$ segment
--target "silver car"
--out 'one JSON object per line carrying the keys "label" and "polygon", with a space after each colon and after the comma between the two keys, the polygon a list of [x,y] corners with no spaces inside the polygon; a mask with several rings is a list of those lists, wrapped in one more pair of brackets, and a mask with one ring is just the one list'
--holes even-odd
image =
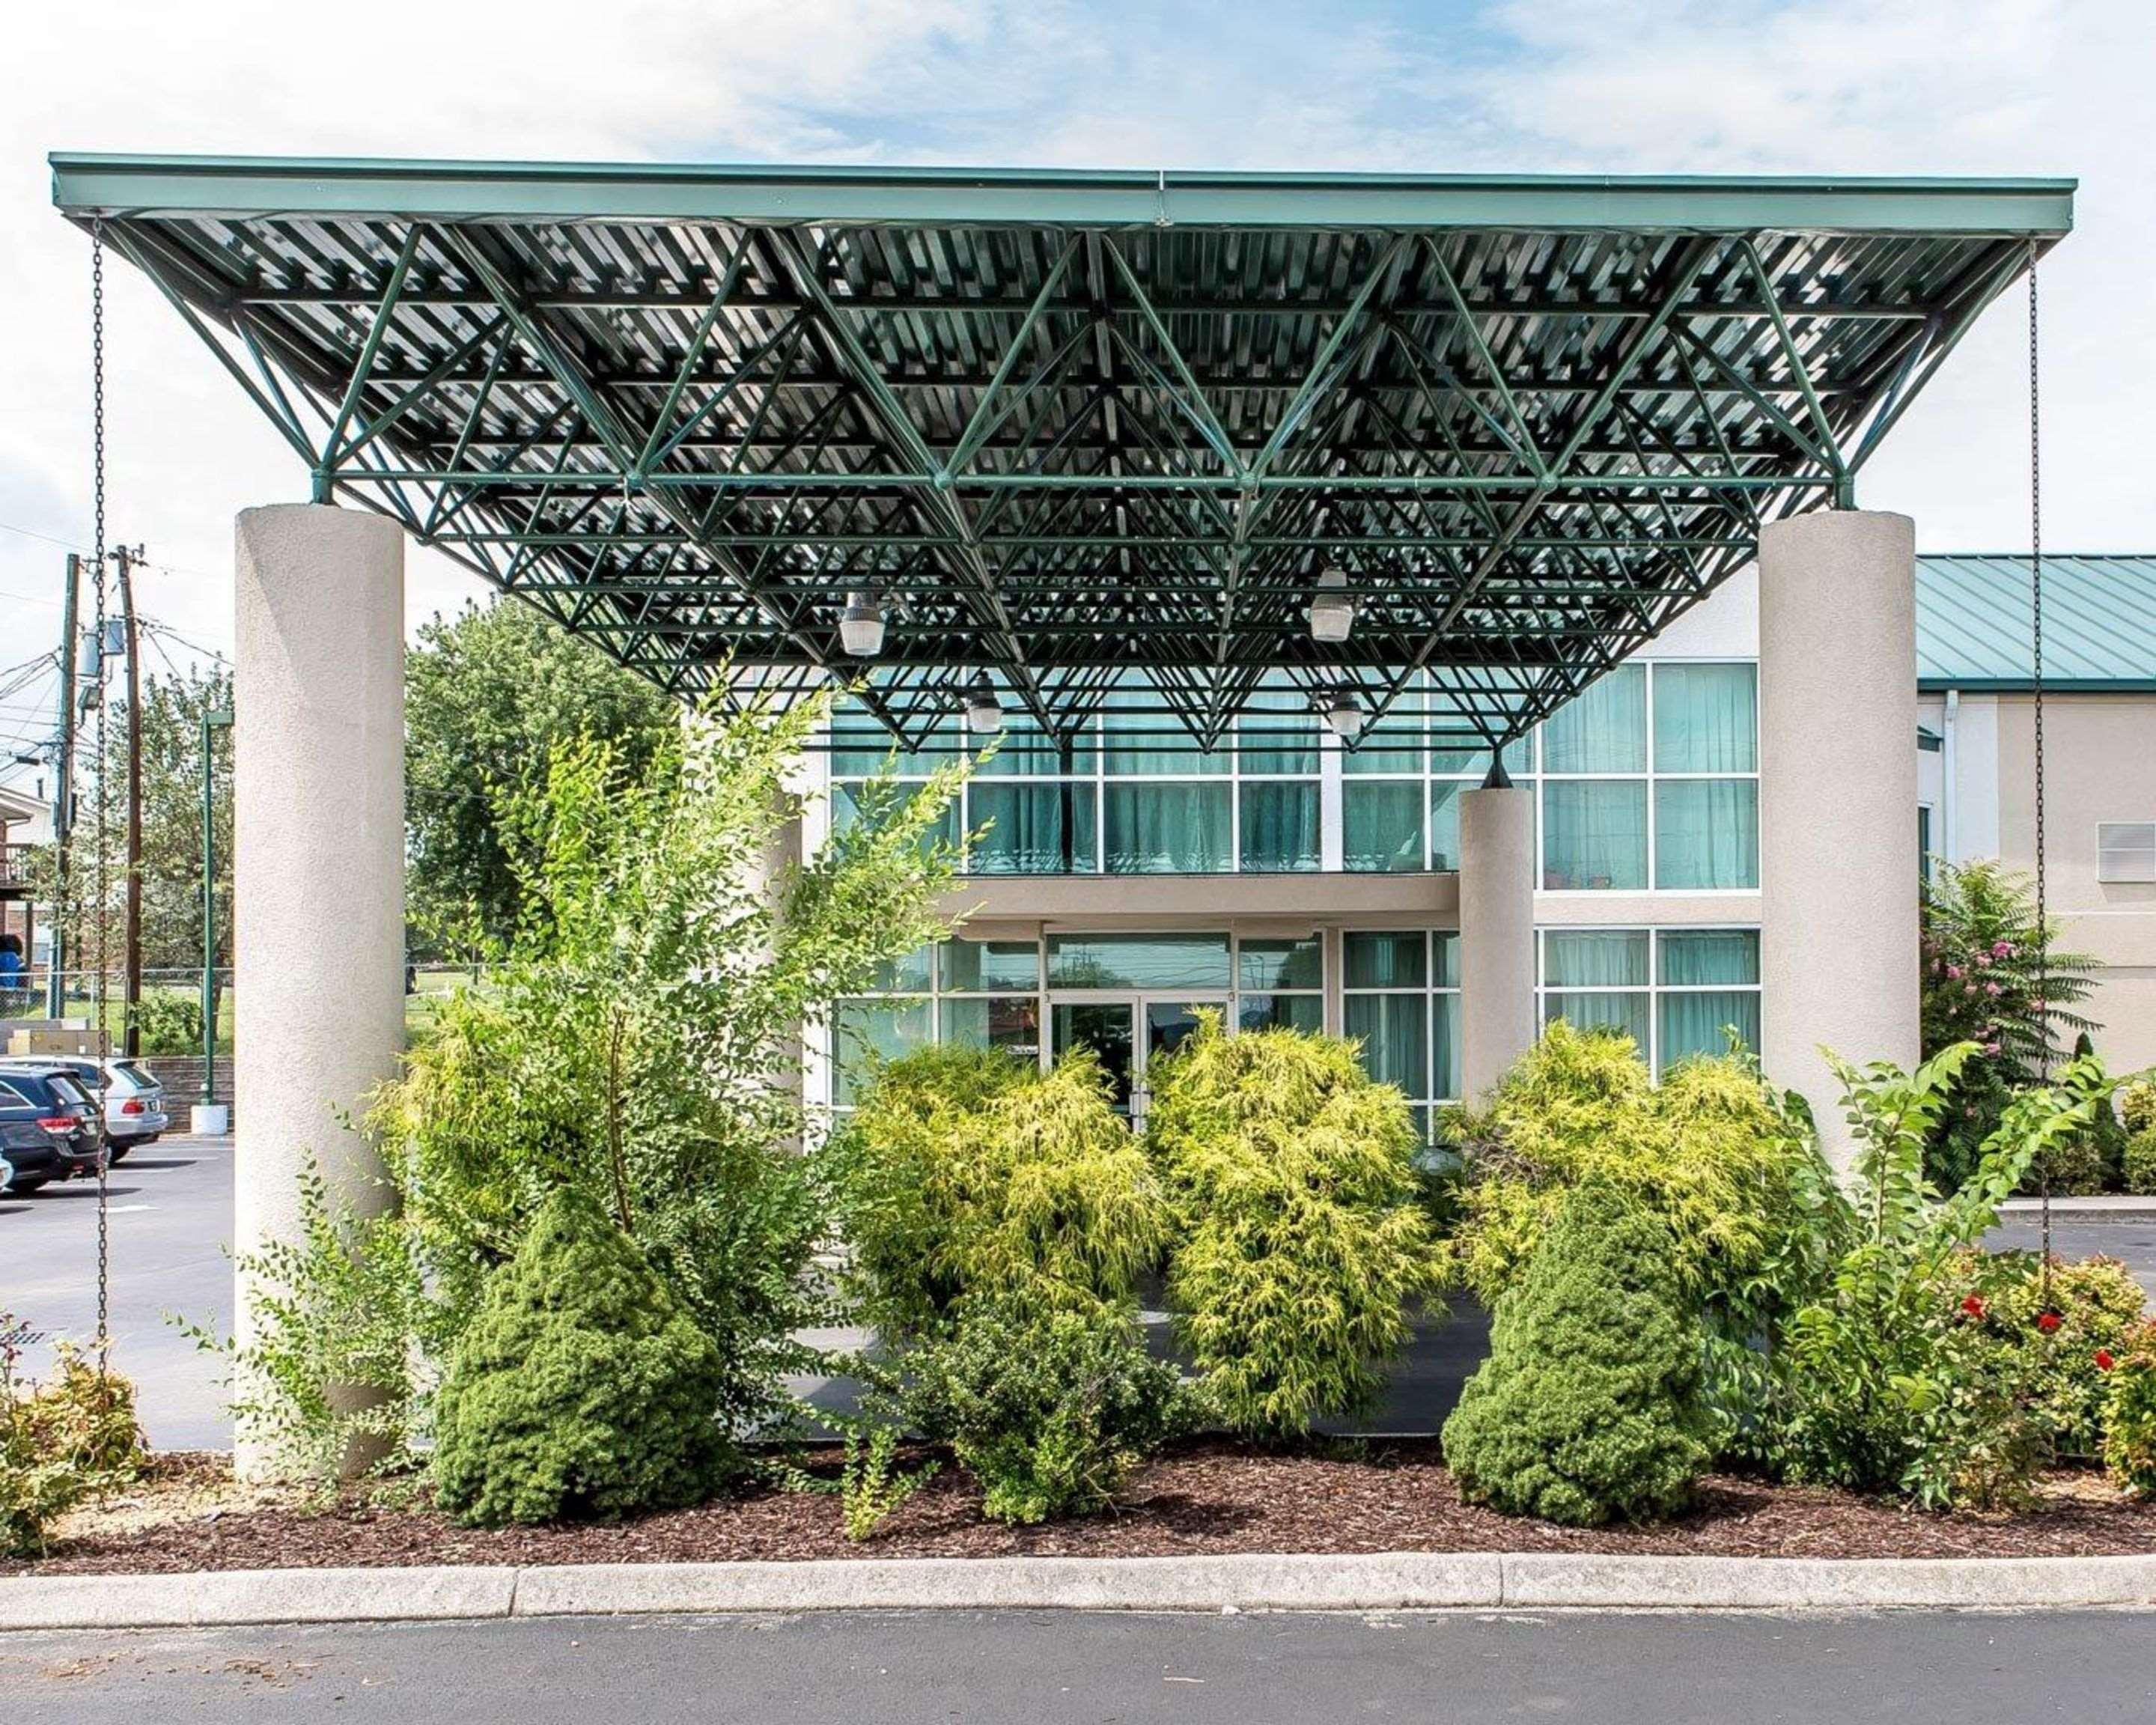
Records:
{"label": "silver car", "polygon": [[0,1058],[0,1071],[11,1065],[22,1064],[47,1069],[60,1065],[75,1076],[100,1101],[110,1162],[118,1163],[136,1146],[153,1142],[172,1125],[164,1086],[136,1061],[119,1058],[103,1060],[80,1055]]}

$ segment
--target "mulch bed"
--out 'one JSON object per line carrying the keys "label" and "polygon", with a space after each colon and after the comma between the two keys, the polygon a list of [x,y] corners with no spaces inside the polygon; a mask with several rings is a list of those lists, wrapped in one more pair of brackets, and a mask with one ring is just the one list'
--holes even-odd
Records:
{"label": "mulch bed", "polygon": [[1517,1551],[1861,1558],[2045,1556],[2156,1553],[2156,1504],[2129,1501],[2092,1472],[2049,1476],[2035,1508],[2014,1515],[1920,1514],[1892,1502],[1719,1475],[1703,1481],[1694,1510],[1667,1523],[1578,1531],[1508,1517],[1460,1503],[1433,1440],[1374,1442],[1364,1448],[1283,1453],[1216,1440],[1192,1444],[1149,1465],[1115,1512],[1085,1520],[1015,1530],[982,1521],[978,1488],[947,1466],[864,1545],[845,1540],[835,1496],[760,1488],[700,1507],[618,1523],[491,1530],[461,1528],[432,1510],[349,1502],[316,1513],[282,1506],[232,1487],[226,1457],[167,1455],[124,1504],[77,1517],[44,1560],[0,1562],[0,1574],[86,1574],[429,1563],[523,1564],[856,1557]]}

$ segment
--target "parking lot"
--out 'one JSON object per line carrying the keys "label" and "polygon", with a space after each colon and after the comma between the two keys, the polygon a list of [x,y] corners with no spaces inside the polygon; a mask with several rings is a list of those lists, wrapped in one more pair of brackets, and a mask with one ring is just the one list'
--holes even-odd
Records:
{"label": "parking lot", "polygon": [[[231,1326],[232,1141],[175,1136],[134,1152],[110,1177],[114,1363],[137,1383],[142,1420],[153,1445],[161,1448],[228,1447],[232,1439],[214,1358],[201,1353],[171,1321],[175,1316],[227,1334]],[[87,1339],[95,1332],[96,1203],[92,1181],[53,1184],[27,1198],[0,1197],[0,1307],[46,1337],[29,1348],[24,1364],[33,1377],[47,1368],[53,1336]],[[1450,1320],[1424,1327],[1368,1428],[1383,1431],[1430,1430],[1440,1421],[1481,1356],[1487,1332],[1480,1312],[1462,1305]],[[2144,1286],[2156,1291],[2156,1222],[2075,1222],[2055,1230],[2056,1247],[2067,1256],[2102,1251],[2122,1258]],[[2016,1219],[1994,1236],[1999,1246],[2034,1247],[2036,1224]],[[843,1385],[803,1385],[819,1405],[843,1405]],[[850,1336],[819,1337],[843,1346]]]}

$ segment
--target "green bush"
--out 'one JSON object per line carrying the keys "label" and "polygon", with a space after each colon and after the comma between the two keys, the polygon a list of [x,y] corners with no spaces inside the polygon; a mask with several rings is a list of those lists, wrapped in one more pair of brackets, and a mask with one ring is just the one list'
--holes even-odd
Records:
{"label": "green bush", "polygon": [[145,1455],[131,1382],[118,1373],[100,1371],[66,1343],[59,1345],[56,1374],[42,1386],[18,1382],[18,1331],[12,1315],[0,1312],[0,1558],[42,1555],[49,1524],[77,1504],[122,1486],[140,1476]]}
{"label": "green bush", "polygon": [[2108,1370],[2103,1458],[2112,1479],[2122,1486],[2143,1497],[2156,1497],[2156,1322],[2141,1324],[2114,1353]]}
{"label": "green bush", "polygon": [[1216,1413],[1237,1429],[1269,1434],[1299,1433],[1317,1415],[1360,1411],[1373,1397],[1409,1334],[1405,1305],[1435,1292],[1442,1267],[1419,1198],[1413,1122],[1399,1091],[1370,1081],[1349,1041],[1280,1029],[1226,1035],[1216,1014],[1206,1014],[1178,1050],[1150,1066],[1149,1145],[1168,1185],[1176,1235],[1167,1277],[1169,1304]]}
{"label": "green bush", "polygon": [[1502,1081],[1486,1112],[1462,1127],[1466,1162],[1453,1251],[1460,1278],[1486,1304],[1495,1305],[1520,1272],[1570,1191],[1589,1181],[1616,1185],[1670,1230],[1674,1266],[1686,1296],[1727,1313],[1742,1332],[1755,1328],[1748,1292],[1803,1230],[1814,1191],[1831,1180],[1809,1133],[1743,1057],[1700,1058],[1678,1065],[1657,1088],[1630,1038],[1574,1028],[1557,1021]]}
{"label": "green bush", "polygon": [[144,993],[135,1008],[140,1052],[146,1055],[200,1055],[202,1046],[202,1010],[198,995],[157,988]]}
{"label": "green bush", "polygon": [[[2098,1255],[2080,1260],[2053,1260],[2047,1287],[2041,1260],[2035,1253],[1964,1254],[1957,1261],[1970,1290],[1980,1289],[1985,1308],[1970,1368],[1999,1383],[2015,1382],[2038,1424],[2044,1442],[2056,1457],[2093,1461],[2101,1455],[2107,1384],[2093,1358],[2099,1349],[2118,1353],[2141,1322],[2145,1291],[2118,1260]],[[1946,1285],[1949,1295],[1959,1284],[1950,1270]]]}
{"label": "green bush", "polygon": [[1470,1381],[1443,1431],[1444,1454],[1465,1497],[1510,1512],[1580,1526],[1664,1516],[1682,1507],[1711,1457],[1702,1363],[1702,1336],[1681,1287],[1666,1224],[1622,1190],[1597,1181],[1571,1191],[1517,1283],[1496,1310],[1491,1355]]}
{"label": "green bush", "polygon": [[473,1323],[456,1347],[439,1394],[434,1473],[439,1502],[462,1521],[481,1524],[545,1521],[572,1515],[613,1516],[700,1502],[741,1460],[716,1416],[724,1384],[720,1355],[597,1201],[575,1188],[562,1188],[546,1201],[514,1258],[490,1279]]}
{"label": "green bush", "polygon": [[1021,1298],[1046,1308],[1088,1312],[1132,1304],[1138,1277],[1156,1262],[1167,1241],[1168,1216],[1153,1168],[1112,1105],[1106,1076],[1090,1050],[1075,1049],[1045,1076],[999,1052],[937,1047],[911,1055],[885,1067],[843,1131],[835,1153],[844,1172],[843,1229],[855,1251],[851,1273],[863,1315],[891,1336],[931,1334],[968,1300]]}
{"label": "green bush", "polygon": [[1993,1507],[2017,1502],[2050,1452],[2058,1421],[2072,1418],[2069,1387],[2046,1380],[2043,1349],[2000,1330],[1993,1314],[2026,1299],[2026,1265],[1998,1261],[1976,1250],[1996,1221],[1999,1205],[2050,1146],[2082,1131],[2109,1101],[2112,1082],[2094,1058],[2069,1061],[2055,1085],[2020,1091],[1982,1146],[1970,1178],[1943,1200],[1925,1176],[1926,1148],[1955,1099],[1958,1077],[1979,1050],[1964,1042],[1946,1049],[1910,1074],[1882,1061],[1861,1070],[1835,1061],[1859,1147],[1851,1186],[1825,1192],[1814,1223],[1819,1246],[1783,1293],[1795,1313],[1779,1332],[1758,1410],[1753,1458],[1788,1479],[1903,1493],[1926,1507]]}
{"label": "green bush", "polygon": [[984,1490],[984,1512],[993,1520],[1024,1524],[1097,1511],[1111,1505],[1136,1466],[1191,1424],[1194,1404],[1179,1373],[1147,1354],[1132,1319],[1107,1312],[1043,1311],[1029,1305],[993,1301],[969,1306],[951,1333],[914,1349],[904,1359],[908,1380],[901,1401],[905,1417],[932,1440],[945,1442]]}
{"label": "green bush", "polygon": [[2124,1190],[2137,1194],[2156,1194],[2156,1081],[2143,1080],[2125,1086],[2119,1097],[2119,1117],[2127,1139],[2122,1153],[2122,1183]]}

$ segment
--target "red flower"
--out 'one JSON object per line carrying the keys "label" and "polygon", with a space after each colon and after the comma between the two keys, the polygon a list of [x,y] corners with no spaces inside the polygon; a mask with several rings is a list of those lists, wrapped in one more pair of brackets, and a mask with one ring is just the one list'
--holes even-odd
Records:
{"label": "red flower", "polygon": [[2093,1359],[2097,1369],[2102,1372],[2109,1372],[2116,1363],[2115,1358],[2108,1348],[2099,1348],[2094,1353]]}
{"label": "red flower", "polygon": [[2047,1335],[2053,1333],[2061,1327],[2061,1319],[2057,1312],[2047,1310],[2041,1313],[2035,1321],[2041,1332]]}
{"label": "red flower", "polygon": [[1979,1294],[1971,1291],[1961,1303],[1961,1311],[1970,1318],[1981,1320],[1985,1315],[1987,1307],[1984,1301]]}

